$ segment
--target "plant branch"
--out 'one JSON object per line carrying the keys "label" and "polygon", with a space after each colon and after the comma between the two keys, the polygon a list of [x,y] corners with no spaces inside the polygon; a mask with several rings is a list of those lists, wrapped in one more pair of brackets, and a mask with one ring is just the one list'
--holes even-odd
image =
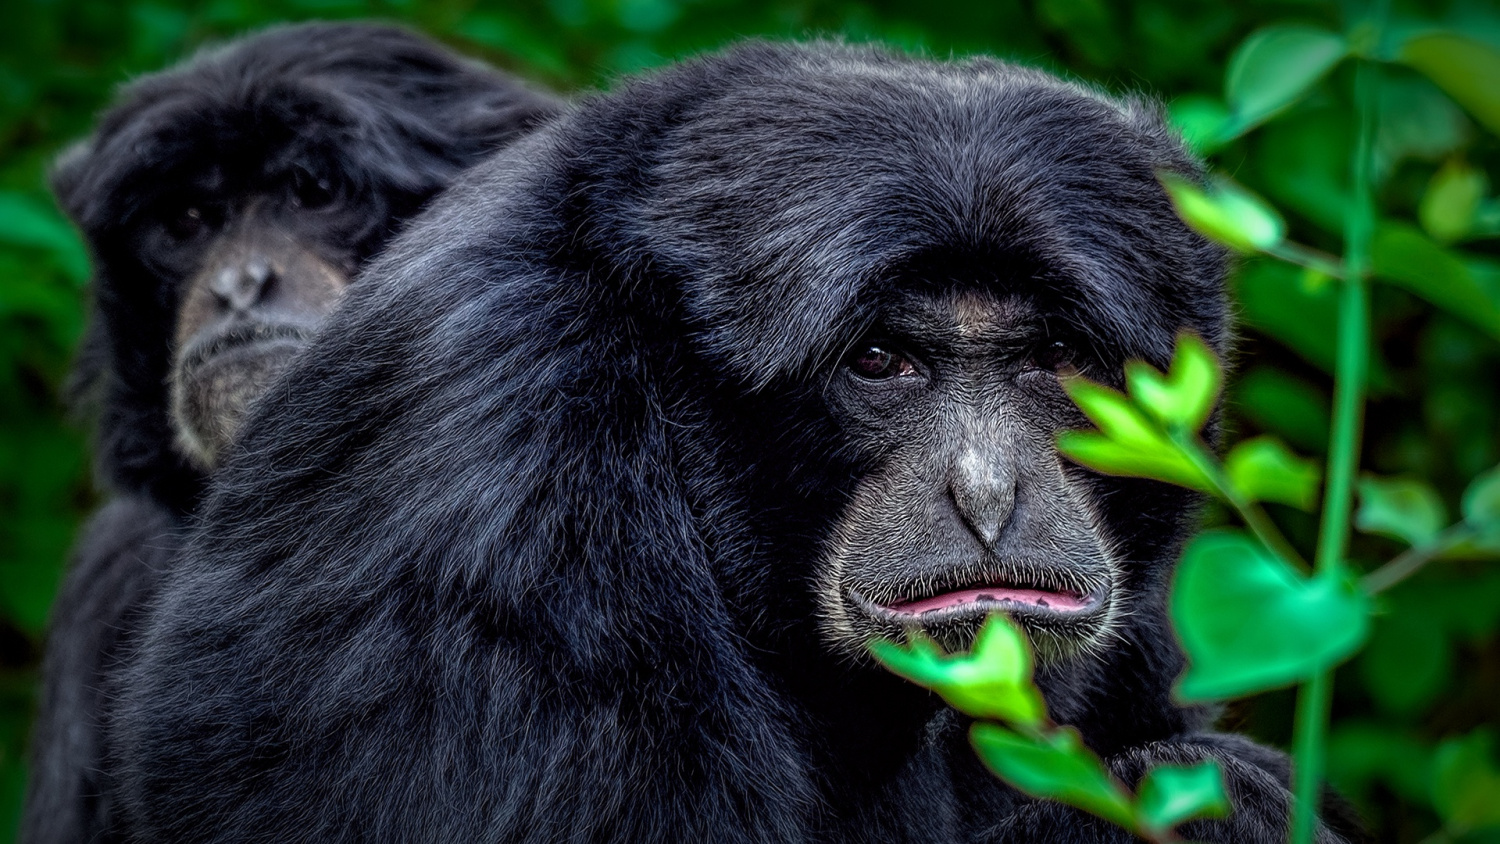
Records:
{"label": "plant branch", "polygon": [[1289,241],[1282,242],[1266,250],[1266,254],[1284,261],[1314,270],[1335,279],[1342,279],[1346,277],[1346,267],[1337,257],[1307,246]]}
{"label": "plant branch", "polygon": [[1419,547],[1412,547],[1363,577],[1361,581],[1362,587],[1371,594],[1377,594],[1398,584],[1450,549],[1475,536],[1476,532],[1469,524],[1461,522],[1445,530],[1432,541]]}
{"label": "plant branch", "polygon": [[[1371,163],[1376,113],[1376,68],[1369,60],[1357,60],[1355,90],[1359,129],[1353,165],[1353,202],[1346,219],[1344,265],[1346,272],[1340,286],[1339,325],[1334,392],[1334,417],[1325,495],[1314,570],[1318,576],[1337,577],[1342,570],[1349,535],[1355,470],[1359,459],[1370,323],[1368,284],[1371,242],[1374,226],[1374,207]],[[1311,844],[1316,824],[1319,789],[1323,775],[1324,749],[1332,682],[1331,668],[1313,675],[1300,690],[1294,732],[1294,802],[1291,833],[1292,844]],[[1382,32],[1388,0],[1376,0],[1373,19],[1376,33]]]}
{"label": "plant branch", "polygon": [[1299,566],[1305,571],[1310,568],[1307,563],[1278,529],[1265,512],[1257,503],[1243,496],[1229,481],[1220,462],[1194,437],[1173,433],[1172,438],[1181,451],[1186,455],[1211,483],[1219,497],[1230,504],[1253,534],[1270,550],[1290,563]]}

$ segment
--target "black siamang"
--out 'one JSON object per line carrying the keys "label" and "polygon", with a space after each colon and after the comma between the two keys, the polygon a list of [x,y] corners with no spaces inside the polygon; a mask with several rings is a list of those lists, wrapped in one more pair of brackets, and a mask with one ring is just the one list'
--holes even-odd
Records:
{"label": "black siamang", "polygon": [[55,173],[55,192],[92,246],[97,270],[93,319],[77,368],[80,397],[99,406],[97,462],[104,485],[115,496],[88,525],[53,615],[22,838],[30,842],[98,841],[111,826],[109,790],[98,728],[110,664],[117,658],[157,577],[170,563],[210,473],[219,463],[250,402],[308,341],[358,269],[393,235],[396,225],[422,208],[458,172],[560,110],[560,103],[492,69],[459,58],[423,37],[385,26],[307,25],[272,29],[130,85],[90,139],[64,156]]}
{"label": "black siamang", "polygon": [[1117,383],[1128,357],[1163,364],[1184,327],[1224,350],[1228,333],[1221,252],[1178,222],[1154,174],[1197,171],[1154,107],[986,59],[942,64],[851,46],[750,44],[637,80],[588,102],[466,175],[372,265],[367,282],[252,414],[126,671],[117,730],[125,810],[141,841],[1127,841],[1128,834],[1060,804],[1028,800],[980,768],[956,713],[871,663],[863,643],[919,627],[963,647],[986,611],[1008,609],[1026,625],[1043,656],[1039,677],[1056,719],[1075,725],[1127,781],[1152,761],[1220,760],[1234,796],[1234,815],[1186,830],[1196,841],[1281,841],[1287,821],[1286,763],[1278,753],[1210,729],[1211,712],[1174,705],[1167,689],[1182,664],[1163,613],[1164,584],[1194,511],[1191,495],[1160,483],[1100,476],[1059,459],[1053,435],[1084,422],[1058,387],[1064,367]]}

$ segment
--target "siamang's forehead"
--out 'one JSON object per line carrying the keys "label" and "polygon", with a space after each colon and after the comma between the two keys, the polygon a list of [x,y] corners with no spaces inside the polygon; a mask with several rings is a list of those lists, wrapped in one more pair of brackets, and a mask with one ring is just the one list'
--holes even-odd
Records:
{"label": "siamang's forehead", "polygon": [[103,125],[83,170],[83,191],[107,201],[98,204],[106,219],[89,222],[101,225],[118,224],[162,198],[234,196],[287,171],[294,163],[315,170],[321,163],[337,161],[337,150],[346,145],[347,128],[340,122],[317,117],[323,107],[315,100],[307,100],[301,110],[307,119],[293,125],[273,114],[265,113],[266,105],[226,94],[222,99],[204,102],[201,93],[178,92],[176,96],[162,96],[127,102]]}
{"label": "siamang's forehead", "polygon": [[1191,163],[1154,113],[1036,72],[993,63],[966,65],[904,61],[870,61],[858,56],[727,83],[719,96],[697,108],[665,141],[639,219],[653,251],[685,277],[689,313],[726,344],[764,343],[786,370],[813,365],[828,356],[827,339],[845,336],[870,319],[869,302],[913,260],[923,256],[982,264],[990,256],[1023,256],[1027,270],[1013,280],[1057,302],[1071,303],[1077,323],[1100,326],[1121,354],[1157,359],[1183,326],[1211,338],[1223,336],[1222,269],[1217,253],[1178,221],[1155,176],[1159,168],[1191,171]]}
{"label": "siamang's forehead", "polygon": [[1044,313],[1031,298],[1012,293],[1003,293],[984,287],[949,286],[944,288],[902,291],[892,296],[881,309],[877,318],[883,328],[898,335],[924,338],[931,343],[956,350],[972,347],[983,348],[1004,345],[1029,338],[1038,333]]}

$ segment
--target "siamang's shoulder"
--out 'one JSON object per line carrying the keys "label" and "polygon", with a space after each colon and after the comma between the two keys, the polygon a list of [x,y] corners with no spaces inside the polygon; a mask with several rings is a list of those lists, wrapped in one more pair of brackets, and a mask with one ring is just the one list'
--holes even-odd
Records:
{"label": "siamang's shoulder", "polygon": [[109,829],[108,789],[95,761],[100,758],[99,731],[95,728],[101,700],[109,694],[109,671],[123,659],[126,640],[159,576],[180,548],[182,526],[173,513],[150,499],[124,496],[107,504],[87,523],[65,580],[53,606],[36,721],[32,736],[34,752],[21,839],[31,841],[79,841],[86,828]]}

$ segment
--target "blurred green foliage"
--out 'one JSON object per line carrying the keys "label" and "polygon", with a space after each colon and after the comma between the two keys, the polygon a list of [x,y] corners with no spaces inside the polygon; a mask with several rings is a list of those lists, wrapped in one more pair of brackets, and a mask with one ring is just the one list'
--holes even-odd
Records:
{"label": "blurred green foliage", "polygon": [[[1252,32],[1271,24],[1301,24],[1341,32],[1363,12],[1363,4],[1312,0],[1256,0],[1233,4],[1153,0],[576,0],[502,4],[467,0],[149,0],[6,0],[0,28],[0,836],[14,829],[24,777],[24,744],[45,617],[78,522],[94,503],[83,431],[65,420],[58,394],[83,323],[86,256],[45,192],[46,165],[68,141],[83,136],[117,84],[188,56],[196,47],[278,21],[372,17],[409,23],[465,51],[568,91],[602,87],[619,75],[747,36],[843,35],[943,56],[983,52],[1045,67],[1117,90],[1146,90],[1169,99],[1178,122],[1211,130],[1216,168],[1284,210],[1290,238],[1335,254],[1350,194],[1348,162],[1355,131],[1345,66],[1332,68],[1332,83],[1293,103],[1259,89],[1255,101],[1231,102],[1242,119],[1279,111],[1281,118],[1246,136],[1224,131],[1222,95],[1246,69],[1228,66],[1231,51]],[[1444,82],[1452,98],[1415,70],[1393,67],[1383,75],[1375,164],[1380,221],[1374,245],[1375,287],[1369,407],[1362,467],[1416,483],[1421,506],[1445,516],[1461,513],[1467,481],[1500,461],[1500,204],[1494,191],[1500,160],[1496,115],[1477,105],[1500,73]],[[1480,728],[1500,721],[1500,565],[1461,547],[1383,595],[1368,647],[1338,672],[1330,749],[1330,776],[1368,815],[1381,841],[1419,841],[1439,827],[1439,816],[1478,830],[1494,816],[1494,806],[1463,804],[1463,785],[1496,776],[1495,743]],[[1269,432],[1312,456],[1326,450],[1337,292],[1326,278],[1276,261],[1251,258],[1235,274],[1243,333],[1228,388],[1231,441]],[[1500,11],[1492,0],[1397,1],[1391,21],[1418,36],[1433,25],[1500,47]],[[1285,746],[1290,736],[1291,697],[1283,691],[1232,706],[1225,725]],[[1241,62],[1274,63],[1279,50],[1317,51],[1309,30],[1265,42]],[[1272,516],[1305,552],[1317,527],[1305,512],[1272,504]],[[1383,561],[1402,549],[1401,540],[1363,534],[1355,538],[1355,560]],[[1464,46],[1412,36],[1404,61],[1415,68]],[[1433,521],[1414,512],[1386,526],[1395,537]]]}

